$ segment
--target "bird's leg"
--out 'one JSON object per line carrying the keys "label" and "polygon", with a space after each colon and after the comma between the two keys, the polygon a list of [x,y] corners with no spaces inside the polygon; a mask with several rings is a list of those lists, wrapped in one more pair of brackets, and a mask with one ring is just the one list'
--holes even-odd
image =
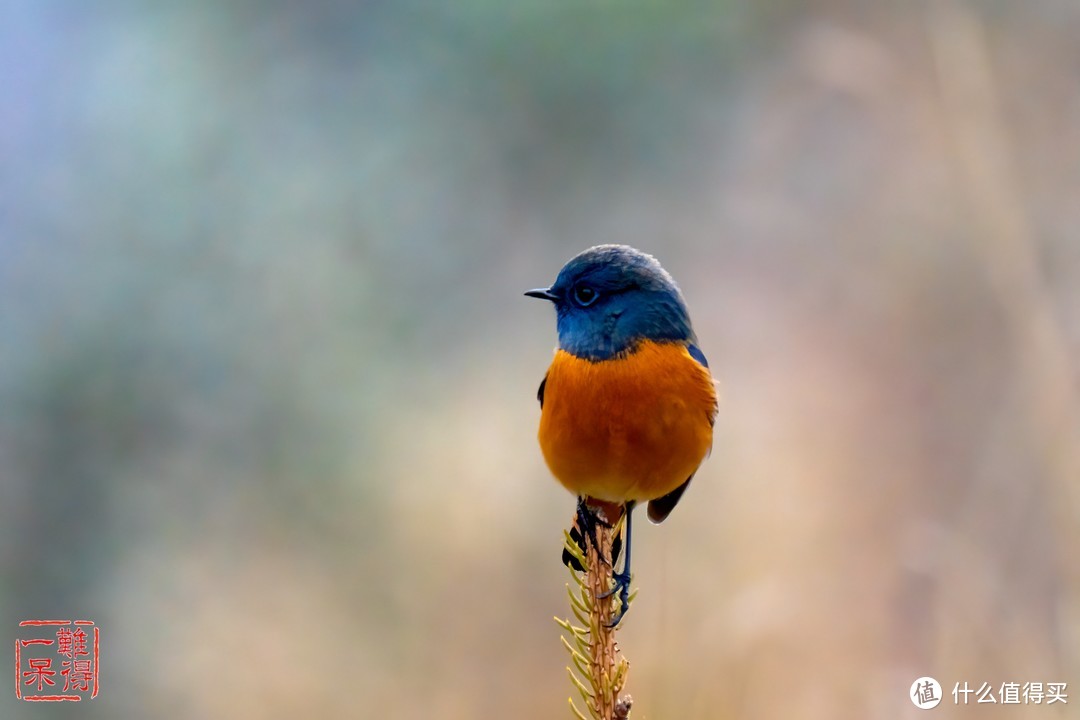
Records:
{"label": "bird's leg", "polygon": [[[601,513],[590,508],[584,496],[579,496],[577,504],[577,522],[582,535],[579,547],[586,553],[585,538],[592,542],[594,547],[599,547],[597,535],[597,524],[610,529],[612,526]],[[601,560],[606,564],[611,564],[608,559],[601,556]]]}
{"label": "bird's leg", "polygon": [[577,504],[577,523],[582,535],[581,549],[586,552],[585,540],[591,541],[594,546],[597,546],[596,524],[601,519],[588,507],[585,496],[579,496]]}
{"label": "bird's leg", "polygon": [[[587,498],[579,496],[576,505],[576,515],[569,531],[570,538],[580,549],[583,556],[588,554],[588,544],[591,540],[593,547],[598,547],[597,527],[612,528],[613,526],[602,512],[589,505]],[[621,551],[622,539],[620,534],[613,539],[610,559],[600,553],[600,562],[611,568],[617,560]],[[562,552],[562,562],[570,568],[579,572],[585,572],[585,569],[578,560],[568,549],[564,548]],[[620,506],[612,506],[618,508],[622,511]]]}
{"label": "bird's leg", "polygon": [[614,572],[614,566],[612,576],[613,584],[611,589],[599,597],[603,598],[618,593],[620,601],[620,609],[610,623],[608,627],[616,627],[628,610],[631,578],[631,552],[632,512],[636,503],[630,501],[625,504],[625,530],[626,534],[625,549],[625,556],[622,573]]}

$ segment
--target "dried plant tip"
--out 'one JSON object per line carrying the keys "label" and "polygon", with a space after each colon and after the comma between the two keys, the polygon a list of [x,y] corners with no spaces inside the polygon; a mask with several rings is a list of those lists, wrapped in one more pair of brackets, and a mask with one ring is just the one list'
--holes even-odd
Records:
{"label": "dried plant tip", "polygon": [[[579,588],[578,594],[568,585],[567,590],[573,615],[584,627],[574,626],[570,620],[555,619],[560,626],[573,636],[573,644],[564,636],[562,642],[571,656],[572,664],[567,670],[590,715],[596,720],[616,720],[629,717],[632,700],[629,695],[618,697],[625,685],[629,664],[619,653],[615,637],[617,628],[608,626],[614,614],[616,599],[612,593],[613,583],[611,563],[613,543],[621,528],[622,517],[613,528],[603,523],[596,524],[595,538],[588,533],[584,553],[568,533],[564,534],[564,541],[568,554],[580,560],[585,572],[570,570]],[[570,698],[571,709],[577,719],[586,717]]]}

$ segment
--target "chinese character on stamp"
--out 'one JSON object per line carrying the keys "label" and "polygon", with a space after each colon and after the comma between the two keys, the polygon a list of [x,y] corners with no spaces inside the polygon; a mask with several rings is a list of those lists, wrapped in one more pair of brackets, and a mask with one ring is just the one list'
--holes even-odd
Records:
{"label": "chinese character on stamp", "polygon": [[20,622],[20,636],[15,642],[16,696],[20,699],[30,701],[78,701],[95,698],[98,694],[100,631],[94,622],[86,620],[29,620]]}

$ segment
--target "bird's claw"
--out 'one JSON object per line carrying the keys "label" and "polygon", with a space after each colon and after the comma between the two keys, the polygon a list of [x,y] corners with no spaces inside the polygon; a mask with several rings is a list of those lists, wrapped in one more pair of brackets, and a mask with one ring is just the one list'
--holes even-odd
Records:
{"label": "bird's claw", "polygon": [[611,597],[617,593],[620,601],[620,606],[618,611],[606,627],[613,628],[619,624],[629,608],[629,598],[631,578],[629,573],[624,572],[622,573],[613,573],[613,582],[612,586],[608,591],[598,595],[598,599],[603,599]]}

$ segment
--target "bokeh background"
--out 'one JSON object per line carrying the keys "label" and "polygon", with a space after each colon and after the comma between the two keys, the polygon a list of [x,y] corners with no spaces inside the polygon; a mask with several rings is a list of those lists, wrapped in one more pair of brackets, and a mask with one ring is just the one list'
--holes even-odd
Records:
{"label": "bokeh background", "polygon": [[555,342],[553,312],[520,293],[548,283],[568,257],[597,242],[624,242],[656,254],[680,282],[724,395],[712,454],[671,520],[636,535],[637,600],[621,633],[637,718],[914,718],[907,687],[923,674],[943,683],[1070,682],[1068,707],[938,706],[938,718],[1076,717],[1080,698],[1080,409],[1080,5],[1072,0],[985,2],[466,0],[453,2],[8,2],[0,10],[0,620],[8,649],[22,619],[86,616],[102,628],[102,694],[78,705],[18,703],[10,679],[0,691],[0,718],[568,718],[566,660],[552,616],[568,612],[558,548],[574,502],[548,475],[535,444],[536,390]]}

